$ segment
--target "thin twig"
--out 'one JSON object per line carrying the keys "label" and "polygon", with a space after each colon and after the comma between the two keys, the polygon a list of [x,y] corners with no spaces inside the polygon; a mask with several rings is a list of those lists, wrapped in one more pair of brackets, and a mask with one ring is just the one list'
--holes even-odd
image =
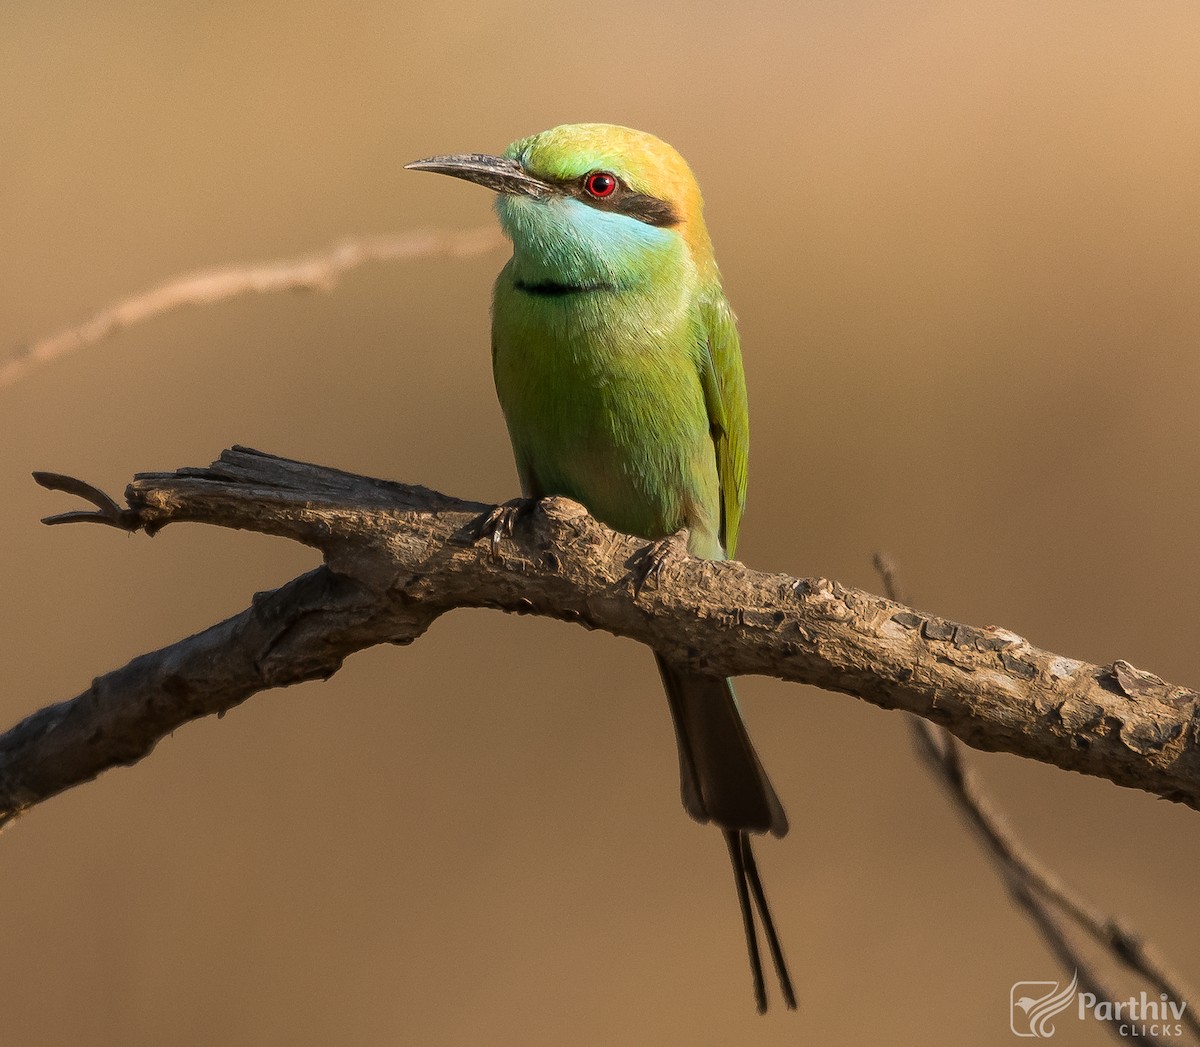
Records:
{"label": "thin twig", "polygon": [[[997,866],[1014,900],[1034,922],[1048,947],[1067,971],[1077,971],[1079,985],[1098,999],[1116,1000],[1115,994],[1108,988],[1072,941],[1063,920],[1084,932],[1122,967],[1142,977],[1156,990],[1178,1003],[1190,999],[1177,976],[1168,970],[1141,938],[1113,918],[1104,915],[1021,845],[978,783],[974,773],[965,762],[962,744],[944,729],[919,718],[908,717],[918,753],[943,786],[986,847]],[[888,598],[900,602],[896,566],[887,556],[877,553],[873,561]],[[1200,1038],[1200,1020],[1189,1002],[1180,1022]],[[1132,1032],[1119,1040],[1165,1046],[1171,1041]]]}
{"label": "thin twig", "polygon": [[0,389],[10,386],[34,369],[81,348],[88,347],[121,330],[185,305],[211,304],[247,294],[290,290],[307,291],[330,291],[346,272],[369,262],[383,262],[436,256],[467,257],[494,251],[504,241],[495,226],[490,226],[460,231],[421,230],[347,238],[325,248],[297,257],[240,265],[224,265],[180,275],[102,308],[84,322],[27,344],[0,363]]}

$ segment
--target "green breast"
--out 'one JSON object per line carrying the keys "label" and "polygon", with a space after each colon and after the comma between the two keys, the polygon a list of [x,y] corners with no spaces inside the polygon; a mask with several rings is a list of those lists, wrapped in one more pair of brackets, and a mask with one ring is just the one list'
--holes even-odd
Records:
{"label": "green breast", "polygon": [[655,539],[689,526],[694,553],[720,557],[720,500],[716,461],[699,368],[705,335],[698,312],[686,294],[596,291],[554,295],[531,294],[515,287],[510,266],[502,272],[496,286],[493,321],[493,365],[496,388],[506,419],[523,488],[528,496],[564,495],[580,501],[600,520],[623,532]]}

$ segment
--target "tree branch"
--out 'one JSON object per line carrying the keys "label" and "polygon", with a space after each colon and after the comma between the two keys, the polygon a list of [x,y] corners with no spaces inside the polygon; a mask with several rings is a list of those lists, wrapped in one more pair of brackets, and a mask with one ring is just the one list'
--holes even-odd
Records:
{"label": "tree branch", "polygon": [[8,359],[0,360],[0,390],[15,383],[33,369],[80,348],[87,347],[116,332],[182,306],[210,304],[246,294],[285,291],[330,291],[346,272],[372,261],[387,261],[444,255],[459,257],[488,253],[504,242],[495,225],[457,232],[429,230],[346,238],[326,248],[297,257],[242,265],[223,265],[173,277],[153,287],[102,308],[85,321],[19,348]]}
{"label": "tree branch", "polygon": [[[1086,957],[1063,924],[1079,929],[1119,966],[1143,977],[1155,991],[1176,1002],[1191,1001],[1179,978],[1165,966],[1145,940],[1114,917],[1105,916],[1022,845],[1000,815],[965,760],[962,745],[948,731],[911,715],[908,720],[918,754],[980,840],[1015,902],[1032,921],[1047,946],[1067,972],[1073,972],[1081,989],[1099,999],[1115,1001],[1119,998]],[[886,557],[877,553],[873,561],[889,600],[900,600],[895,565]],[[1110,1022],[1108,1031],[1118,1039],[1164,1047],[1171,1041],[1142,1031],[1122,1036],[1120,1024]],[[1200,1039],[1200,1020],[1189,1002],[1185,1007],[1180,1024]]]}
{"label": "tree branch", "polygon": [[194,521],[288,537],[322,551],[327,565],[259,598],[244,613],[101,677],[82,695],[36,713],[0,737],[0,826],[19,812],[114,765],[134,763],[180,723],[232,707],[259,690],[333,674],[347,655],[378,642],[411,643],[441,614],[456,607],[483,607],[543,615],[633,638],[699,670],[725,675],[763,674],[854,695],[882,707],[906,710],[938,723],[975,748],[1011,753],[1100,777],[1200,809],[1200,695],[1121,662],[1094,666],[1038,649],[1010,631],[958,624],[834,582],[758,572],[737,563],[696,560],[675,548],[641,586],[646,542],[616,533],[564,498],[544,499],[493,556],[479,533],[491,506],[234,447],[208,468],[137,476],[126,491],[127,511],[82,482],[40,473],[41,482],[87,496],[98,508],[68,516],[153,533],[170,522]]}

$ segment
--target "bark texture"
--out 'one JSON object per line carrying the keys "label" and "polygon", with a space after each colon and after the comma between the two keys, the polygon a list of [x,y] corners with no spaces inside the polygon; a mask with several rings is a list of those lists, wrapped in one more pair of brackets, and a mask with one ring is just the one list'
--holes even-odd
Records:
{"label": "bark texture", "polygon": [[40,473],[40,483],[90,498],[96,510],[68,513],[47,522],[92,521],[153,533],[169,523],[191,521],[284,536],[321,550],[326,565],[256,599],[239,615],[97,679],[85,693],[35,713],[0,737],[0,825],[49,796],[146,755],[161,737],[191,719],[225,711],[259,690],[332,675],[348,654],[379,642],[410,644],[441,614],[457,607],[486,607],[547,616],[633,638],[697,669],[723,675],[763,674],[853,695],[885,708],[905,710],[942,725],[971,747],[1014,754],[1135,787],[1200,810],[1200,695],[1119,660],[1097,666],[1042,650],[1008,630],[959,624],[823,578],[798,579],[690,557],[677,541],[655,547],[607,528],[569,499],[546,499],[519,517],[514,533],[494,548],[484,535],[492,506],[234,447],[208,468],[134,477],[123,509],[80,481]]}

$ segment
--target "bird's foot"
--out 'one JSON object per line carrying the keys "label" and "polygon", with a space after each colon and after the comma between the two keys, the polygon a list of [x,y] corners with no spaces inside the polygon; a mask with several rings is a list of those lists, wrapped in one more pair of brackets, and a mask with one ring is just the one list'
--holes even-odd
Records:
{"label": "bird's foot", "polygon": [[643,548],[636,554],[633,565],[633,582],[635,598],[640,595],[647,582],[652,578],[657,584],[667,563],[675,555],[688,555],[688,532],[685,528],[673,534],[658,540]]}
{"label": "bird's foot", "polygon": [[483,519],[478,530],[478,538],[490,538],[490,550],[493,558],[498,558],[500,543],[504,538],[512,536],[516,524],[521,517],[532,512],[537,503],[537,499],[525,498],[518,498],[494,507]]}

